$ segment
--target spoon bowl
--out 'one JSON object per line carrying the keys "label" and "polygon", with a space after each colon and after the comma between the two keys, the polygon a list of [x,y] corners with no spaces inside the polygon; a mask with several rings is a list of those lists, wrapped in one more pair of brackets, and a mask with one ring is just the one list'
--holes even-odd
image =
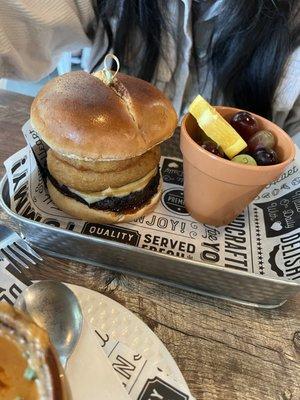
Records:
{"label": "spoon bowl", "polygon": [[52,343],[57,351],[62,365],[65,367],[68,359],[72,353],[79,339],[81,333],[83,321],[82,311],[77,298],[69,288],[60,282],[46,280],[34,283],[23,291],[16,301],[15,306],[24,312],[30,315],[33,320],[40,326],[46,330]]}

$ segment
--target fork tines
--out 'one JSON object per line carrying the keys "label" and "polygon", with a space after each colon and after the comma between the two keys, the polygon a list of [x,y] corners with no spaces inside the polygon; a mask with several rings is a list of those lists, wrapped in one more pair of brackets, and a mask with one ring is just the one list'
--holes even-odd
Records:
{"label": "fork tines", "polygon": [[[35,265],[37,261],[42,261],[42,258],[29,246],[22,240],[17,240],[19,241],[14,242],[2,249],[0,251],[4,257],[14,265],[15,267],[19,268],[19,266],[26,268],[30,267],[25,262]],[[16,265],[17,262],[20,265]]]}

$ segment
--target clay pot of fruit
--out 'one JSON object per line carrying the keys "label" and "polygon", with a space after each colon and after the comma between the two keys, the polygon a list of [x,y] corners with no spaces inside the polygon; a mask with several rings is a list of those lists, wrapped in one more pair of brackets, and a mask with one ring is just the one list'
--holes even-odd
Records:
{"label": "clay pot of fruit", "polygon": [[183,156],[184,178],[184,195],[185,205],[190,214],[197,220],[210,225],[219,226],[225,225],[234,220],[265,186],[277,179],[293,160],[295,156],[295,147],[291,138],[280,128],[266,119],[252,113],[228,107],[211,107],[201,96],[197,96],[182,121],[180,145]]}
{"label": "clay pot of fruit", "polygon": [[60,364],[58,358],[46,332],[32,321],[29,317],[6,304],[0,304],[0,400],[18,399],[27,400],[39,400],[43,399],[52,400],[70,400],[71,396]]}

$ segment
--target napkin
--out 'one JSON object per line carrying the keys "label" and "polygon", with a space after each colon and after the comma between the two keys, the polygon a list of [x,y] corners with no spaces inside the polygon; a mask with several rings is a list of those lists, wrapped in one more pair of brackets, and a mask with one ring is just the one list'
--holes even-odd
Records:
{"label": "napkin", "polygon": [[89,325],[86,320],[84,320],[82,333],[79,342],[69,360],[67,365],[66,372],[67,377],[72,376],[72,382],[71,389],[73,400],[93,399],[112,400],[131,400],[117,376],[104,352],[97,342],[96,336]]}

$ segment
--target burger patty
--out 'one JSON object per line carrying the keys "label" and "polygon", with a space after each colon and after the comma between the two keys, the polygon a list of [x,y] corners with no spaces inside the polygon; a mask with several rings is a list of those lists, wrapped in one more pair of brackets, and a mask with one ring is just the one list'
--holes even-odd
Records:
{"label": "burger patty", "polygon": [[121,197],[106,197],[106,198],[90,204],[78,195],[72,192],[68,187],[64,185],[59,183],[48,171],[48,178],[54,187],[64,195],[82,203],[90,208],[98,210],[118,212],[133,212],[137,209],[145,205],[157,192],[160,180],[160,172],[158,167],[157,174],[153,177],[151,179],[145,187],[141,190],[133,192],[125,196]]}

